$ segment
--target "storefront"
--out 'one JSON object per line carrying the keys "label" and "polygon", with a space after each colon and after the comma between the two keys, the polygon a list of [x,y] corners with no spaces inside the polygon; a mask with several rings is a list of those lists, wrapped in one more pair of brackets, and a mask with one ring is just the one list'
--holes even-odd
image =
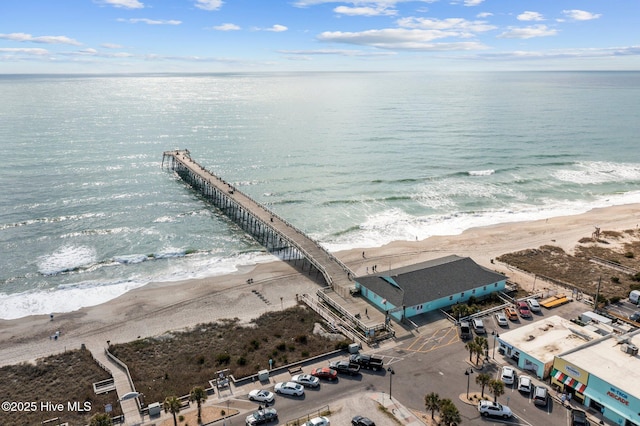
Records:
{"label": "storefront", "polygon": [[559,391],[570,395],[571,399],[585,405],[585,393],[589,379],[589,373],[584,370],[565,361],[564,359],[556,357],[554,360],[553,368],[551,374],[551,386]]}
{"label": "storefront", "polygon": [[[586,398],[584,404],[586,406],[601,411],[603,416],[616,424],[624,426],[639,426],[640,422],[640,400],[628,391],[614,386],[595,376],[591,375],[589,381],[589,385],[584,394]],[[629,383],[629,386],[637,388],[637,383]]]}

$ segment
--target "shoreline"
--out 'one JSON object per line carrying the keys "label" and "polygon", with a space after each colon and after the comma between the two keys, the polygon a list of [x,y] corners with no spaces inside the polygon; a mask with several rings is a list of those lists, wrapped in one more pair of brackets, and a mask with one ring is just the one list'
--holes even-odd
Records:
{"label": "shoreline", "polygon": [[[107,341],[120,343],[158,335],[226,318],[238,318],[245,323],[265,312],[296,305],[295,294],[314,293],[321,286],[286,263],[276,261],[244,267],[231,274],[176,282],[150,283],[105,303],[71,312],[56,314],[53,321],[47,315],[38,315],[9,320],[0,320],[0,366],[31,360],[84,344],[90,349],[104,347]],[[623,231],[637,228],[640,223],[640,203],[597,208],[578,215],[557,217],[534,221],[504,223],[469,229],[458,235],[430,237],[420,241],[397,241],[375,248],[362,249],[352,249],[332,253],[352,269],[356,275],[365,275],[366,268],[376,265],[380,271],[417,263],[453,254],[472,258],[476,263],[489,269],[504,273],[527,288],[527,277],[515,274],[499,263],[492,264],[491,260],[503,254],[553,244],[571,254],[581,238],[590,237],[596,226],[603,230]],[[60,339],[53,341],[50,337],[60,330]]]}

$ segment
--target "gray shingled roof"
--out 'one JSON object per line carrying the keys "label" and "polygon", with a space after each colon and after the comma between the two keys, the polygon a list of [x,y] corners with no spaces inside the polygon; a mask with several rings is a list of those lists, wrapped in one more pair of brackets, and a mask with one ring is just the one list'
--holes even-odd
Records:
{"label": "gray shingled roof", "polygon": [[357,277],[355,281],[387,300],[395,306],[412,306],[424,303],[487,285],[492,285],[497,282],[505,280],[506,276],[489,270],[475,263],[471,258],[452,255],[442,258],[403,267],[384,272]]}

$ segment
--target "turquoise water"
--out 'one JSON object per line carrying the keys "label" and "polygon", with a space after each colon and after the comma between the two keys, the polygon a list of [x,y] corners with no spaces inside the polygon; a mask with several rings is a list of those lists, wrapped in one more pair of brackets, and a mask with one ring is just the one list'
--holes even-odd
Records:
{"label": "turquoise water", "polygon": [[577,213],[601,206],[640,202],[640,150],[636,148],[640,124],[640,72],[551,72],[547,73],[334,73],[99,76],[0,76],[0,137],[5,153],[0,173],[0,318],[64,311],[103,302],[150,281],[167,281],[229,273],[240,265],[273,260],[264,250],[160,166],[163,150],[189,148],[193,158],[323,243],[330,250],[378,246],[388,242],[460,233],[469,227]]}

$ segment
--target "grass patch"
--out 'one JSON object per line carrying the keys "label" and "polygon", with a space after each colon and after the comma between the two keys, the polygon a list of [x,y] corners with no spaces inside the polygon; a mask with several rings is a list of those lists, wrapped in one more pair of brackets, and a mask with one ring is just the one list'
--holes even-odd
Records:
{"label": "grass patch", "polygon": [[[0,368],[0,395],[7,401],[35,402],[36,411],[3,412],[0,423],[4,425],[39,425],[42,421],[57,417],[62,421],[74,425],[87,425],[94,414],[105,411],[105,404],[111,404],[113,408],[112,417],[121,414],[116,392],[112,391],[107,394],[96,395],[93,390],[93,383],[108,379],[110,375],[96,364],[88,350],[78,349],[40,359],[34,364],[24,363]],[[78,403],[83,408],[86,401],[91,407],[89,412],[80,412],[68,409],[68,403]],[[63,410],[42,409],[41,405],[49,402],[63,405]]]}
{"label": "grass patch", "polygon": [[323,320],[314,312],[303,306],[297,306],[286,310],[266,313],[243,327],[237,319],[198,325],[187,331],[176,332],[155,338],[147,338],[124,344],[112,345],[110,351],[128,366],[137,390],[145,394],[145,403],[161,402],[169,395],[181,396],[188,394],[194,386],[209,387],[209,380],[214,379],[217,371],[228,368],[235,378],[239,378],[255,374],[261,369],[268,369],[270,358],[276,367],[334,350],[337,343],[312,333],[314,324]]}

